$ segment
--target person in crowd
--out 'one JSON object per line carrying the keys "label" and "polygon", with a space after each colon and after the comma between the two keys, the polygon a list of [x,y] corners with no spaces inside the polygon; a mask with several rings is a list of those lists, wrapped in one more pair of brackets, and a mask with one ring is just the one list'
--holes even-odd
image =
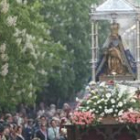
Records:
{"label": "person in crowd", "polygon": [[23,136],[22,135],[22,126],[17,126],[16,133],[16,140],[25,140]]}
{"label": "person in crowd", "polygon": [[3,123],[4,121],[4,114],[2,113],[0,113],[0,123]]}
{"label": "person in crowd", "polygon": [[5,121],[7,124],[11,124],[13,122],[13,118],[11,114],[9,113],[8,112],[5,116]]}
{"label": "person in crowd", "polygon": [[42,124],[41,123],[40,128],[36,133],[36,137],[42,140],[49,140],[48,137],[47,129],[46,124]]}
{"label": "person in crowd", "polygon": [[40,108],[37,113],[37,117],[43,116],[45,113],[45,106],[43,102],[41,102],[39,106]]}
{"label": "person in crowd", "polygon": [[70,112],[72,111],[70,105],[68,103],[64,103],[63,107],[63,111],[66,113],[66,117],[68,117]]}
{"label": "person in crowd", "polygon": [[31,119],[29,119],[27,125],[23,130],[23,135],[25,139],[26,140],[32,140],[34,134],[33,133],[33,120]]}
{"label": "person in crowd", "polygon": [[[31,117],[35,120],[28,119],[33,115],[30,114],[30,117],[27,111],[24,115],[21,112],[21,111],[14,112],[13,114],[8,113],[4,114],[5,113],[0,113],[0,124],[5,127],[4,128],[2,132],[0,129],[0,140],[33,140],[33,138],[36,138],[42,140],[65,140],[65,131],[61,131],[63,128],[63,123],[61,122],[62,118],[65,118],[67,120],[71,120],[71,109],[70,107],[66,102],[63,107],[63,109],[56,109],[56,106],[53,104],[50,105],[50,107],[45,108],[45,106],[43,103],[41,107],[40,105],[40,110],[44,111],[43,115],[39,116],[38,116],[37,111],[36,109],[34,117]],[[48,120],[49,121],[51,120],[50,124],[48,124]]]}
{"label": "person in crowd", "polygon": [[49,140],[60,140],[60,138],[59,127],[57,125],[55,120],[51,120],[50,124],[50,128],[48,128],[48,134]]}
{"label": "person in crowd", "polygon": [[55,104],[51,104],[50,107],[50,111],[52,114],[54,116],[56,112],[56,105]]}
{"label": "person in crowd", "polygon": [[4,135],[4,124],[2,123],[0,123],[0,140],[6,140],[6,139]]}
{"label": "person in crowd", "polygon": [[9,127],[10,131],[9,140],[16,140],[16,135],[17,125],[15,124],[10,124],[10,129]]}
{"label": "person in crowd", "polygon": [[10,134],[10,126],[8,125],[7,124],[4,128],[4,135],[6,140],[9,140]]}
{"label": "person in crowd", "polygon": [[23,114],[21,113],[17,114],[19,115],[17,121],[17,122],[19,126],[23,124]]}
{"label": "person in crowd", "polygon": [[63,126],[66,124],[67,120],[68,119],[64,117],[64,118],[61,119],[60,128],[59,130],[60,134],[60,140],[67,140],[67,131],[65,127]]}
{"label": "person in crowd", "polygon": [[27,127],[28,125],[28,123],[30,119],[26,116],[24,116],[22,126],[23,124],[23,129]]}
{"label": "person in crowd", "polygon": [[56,116],[52,117],[52,120],[55,120],[57,126],[60,126],[61,120],[61,118],[55,117]]}
{"label": "person in crowd", "polygon": [[41,124],[46,124],[47,126],[47,117],[43,115],[39,118],[41,119],[39,120]]}
{"label": "person in crowd", "polygon": [[50,107],[49,111],[48,109],[46,113],[49,118],[52,119],[53,115],[54,116],[56,112],[56,105],[55,104],[51,104]]}
{"label": "person in crowd", "polygon": [[39,119],[38,117],[35,121],[34,125],[33,126],[33,130],[35,134],[40,128],[40,125],[43,124],[45,124],[47,127],[47,120],[46,116],[42,115],[42,117],[41,115]]}

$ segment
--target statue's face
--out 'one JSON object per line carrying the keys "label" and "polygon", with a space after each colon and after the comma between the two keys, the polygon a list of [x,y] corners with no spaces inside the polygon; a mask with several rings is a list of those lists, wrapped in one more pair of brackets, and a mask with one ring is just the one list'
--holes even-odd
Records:
{"label": "statue's face", "polygon": [[119,24],[118,23],[115,23],[111,24],[110,28],[112,29],[110,30],[119,30]]}
{"label": "statue's face", "polygon": [[115,40],[113,39],[118,39],[118,35],[116,34],[112,34],[111,37],[111,39]]}

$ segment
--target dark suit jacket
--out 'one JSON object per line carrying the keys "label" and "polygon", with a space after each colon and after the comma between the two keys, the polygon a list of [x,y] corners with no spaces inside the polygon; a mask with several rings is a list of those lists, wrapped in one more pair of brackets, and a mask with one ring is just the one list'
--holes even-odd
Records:
{"label": "dark suit jacket", "polygon": [[[41,131],[42,130],[38,130],[36,133],[36,137],[42,139],[40,140],[45,140],[45,136],[44,135]],[[49,140],[48,137],[47,140]],[[47,133],[47,131],[45,132]],[[47,136],[48,136],[49,135],[47,135]]]}
{"label": "dark suit jacket", "polygon": [[23,130],[23,135],[25,139],[26,140],[32,140],[33,136],[33,132],[31,128],[28,127]]}
{"label": "dark suit jacket", "polygon": [[16,140],[24,140],[22,137],[18,136],[17,135]]}

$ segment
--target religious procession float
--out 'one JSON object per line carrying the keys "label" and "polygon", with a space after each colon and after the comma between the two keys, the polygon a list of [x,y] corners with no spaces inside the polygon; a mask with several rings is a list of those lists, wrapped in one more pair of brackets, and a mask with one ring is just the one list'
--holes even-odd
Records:
{"label": "religious procession float", "polygon": [[[91,5],[91,13],[90,13],[92,25],[92,80],[86,88],[85,95],[83,99],[77,99],[78,103],[76,108],[74,112],[66,126],[67,130],[67,136],[68,140],[136,140],[140,139],[140,88],[139,90],[140,82],[140,9],[129,3],[124,0],[108,0],[98,7]],[[129,19],[133,20],[133,33],[135,33],[135,44],[133,44],[133,53],[128,49],[125,48],[124,40],[122,34],[126,33],[127,36],[129,27],[123,31],[120,36],[119,30],[121,27],[120,20]],[[99,48],[98,44],[98,22],[101,20],[106,20],[110,21],[110,31],[109,35],[102,48],[103,53],[99,56],[98,52]]]}
{"label": "religious procession float", "polygon": [[100,82],[96,83],[92,80],[86,88],[86,94],[84,98],[82,99],[77,99],[78,104],[71,118],[71,122],[67,122],[66,128],[67,126],[67,131],[68,139],[73,140],[79,140],[77,139],[86,140],[137,140],[140,136],[140,91],[139,89],[135,87],[131,87],[130,85],[126,85],[126,83],[121,83],[114,81]]}

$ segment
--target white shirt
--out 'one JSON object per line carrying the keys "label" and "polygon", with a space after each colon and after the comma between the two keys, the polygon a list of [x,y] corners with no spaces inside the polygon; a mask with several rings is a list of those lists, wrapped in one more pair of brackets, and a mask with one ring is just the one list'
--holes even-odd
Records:
{"label": "white shirt", "polygon": [[59,131],[59,127],[54,127],[56,128],[51,127],[49,128],[48,129],[48,136],[50,140],[59,140],[60,136]]}

